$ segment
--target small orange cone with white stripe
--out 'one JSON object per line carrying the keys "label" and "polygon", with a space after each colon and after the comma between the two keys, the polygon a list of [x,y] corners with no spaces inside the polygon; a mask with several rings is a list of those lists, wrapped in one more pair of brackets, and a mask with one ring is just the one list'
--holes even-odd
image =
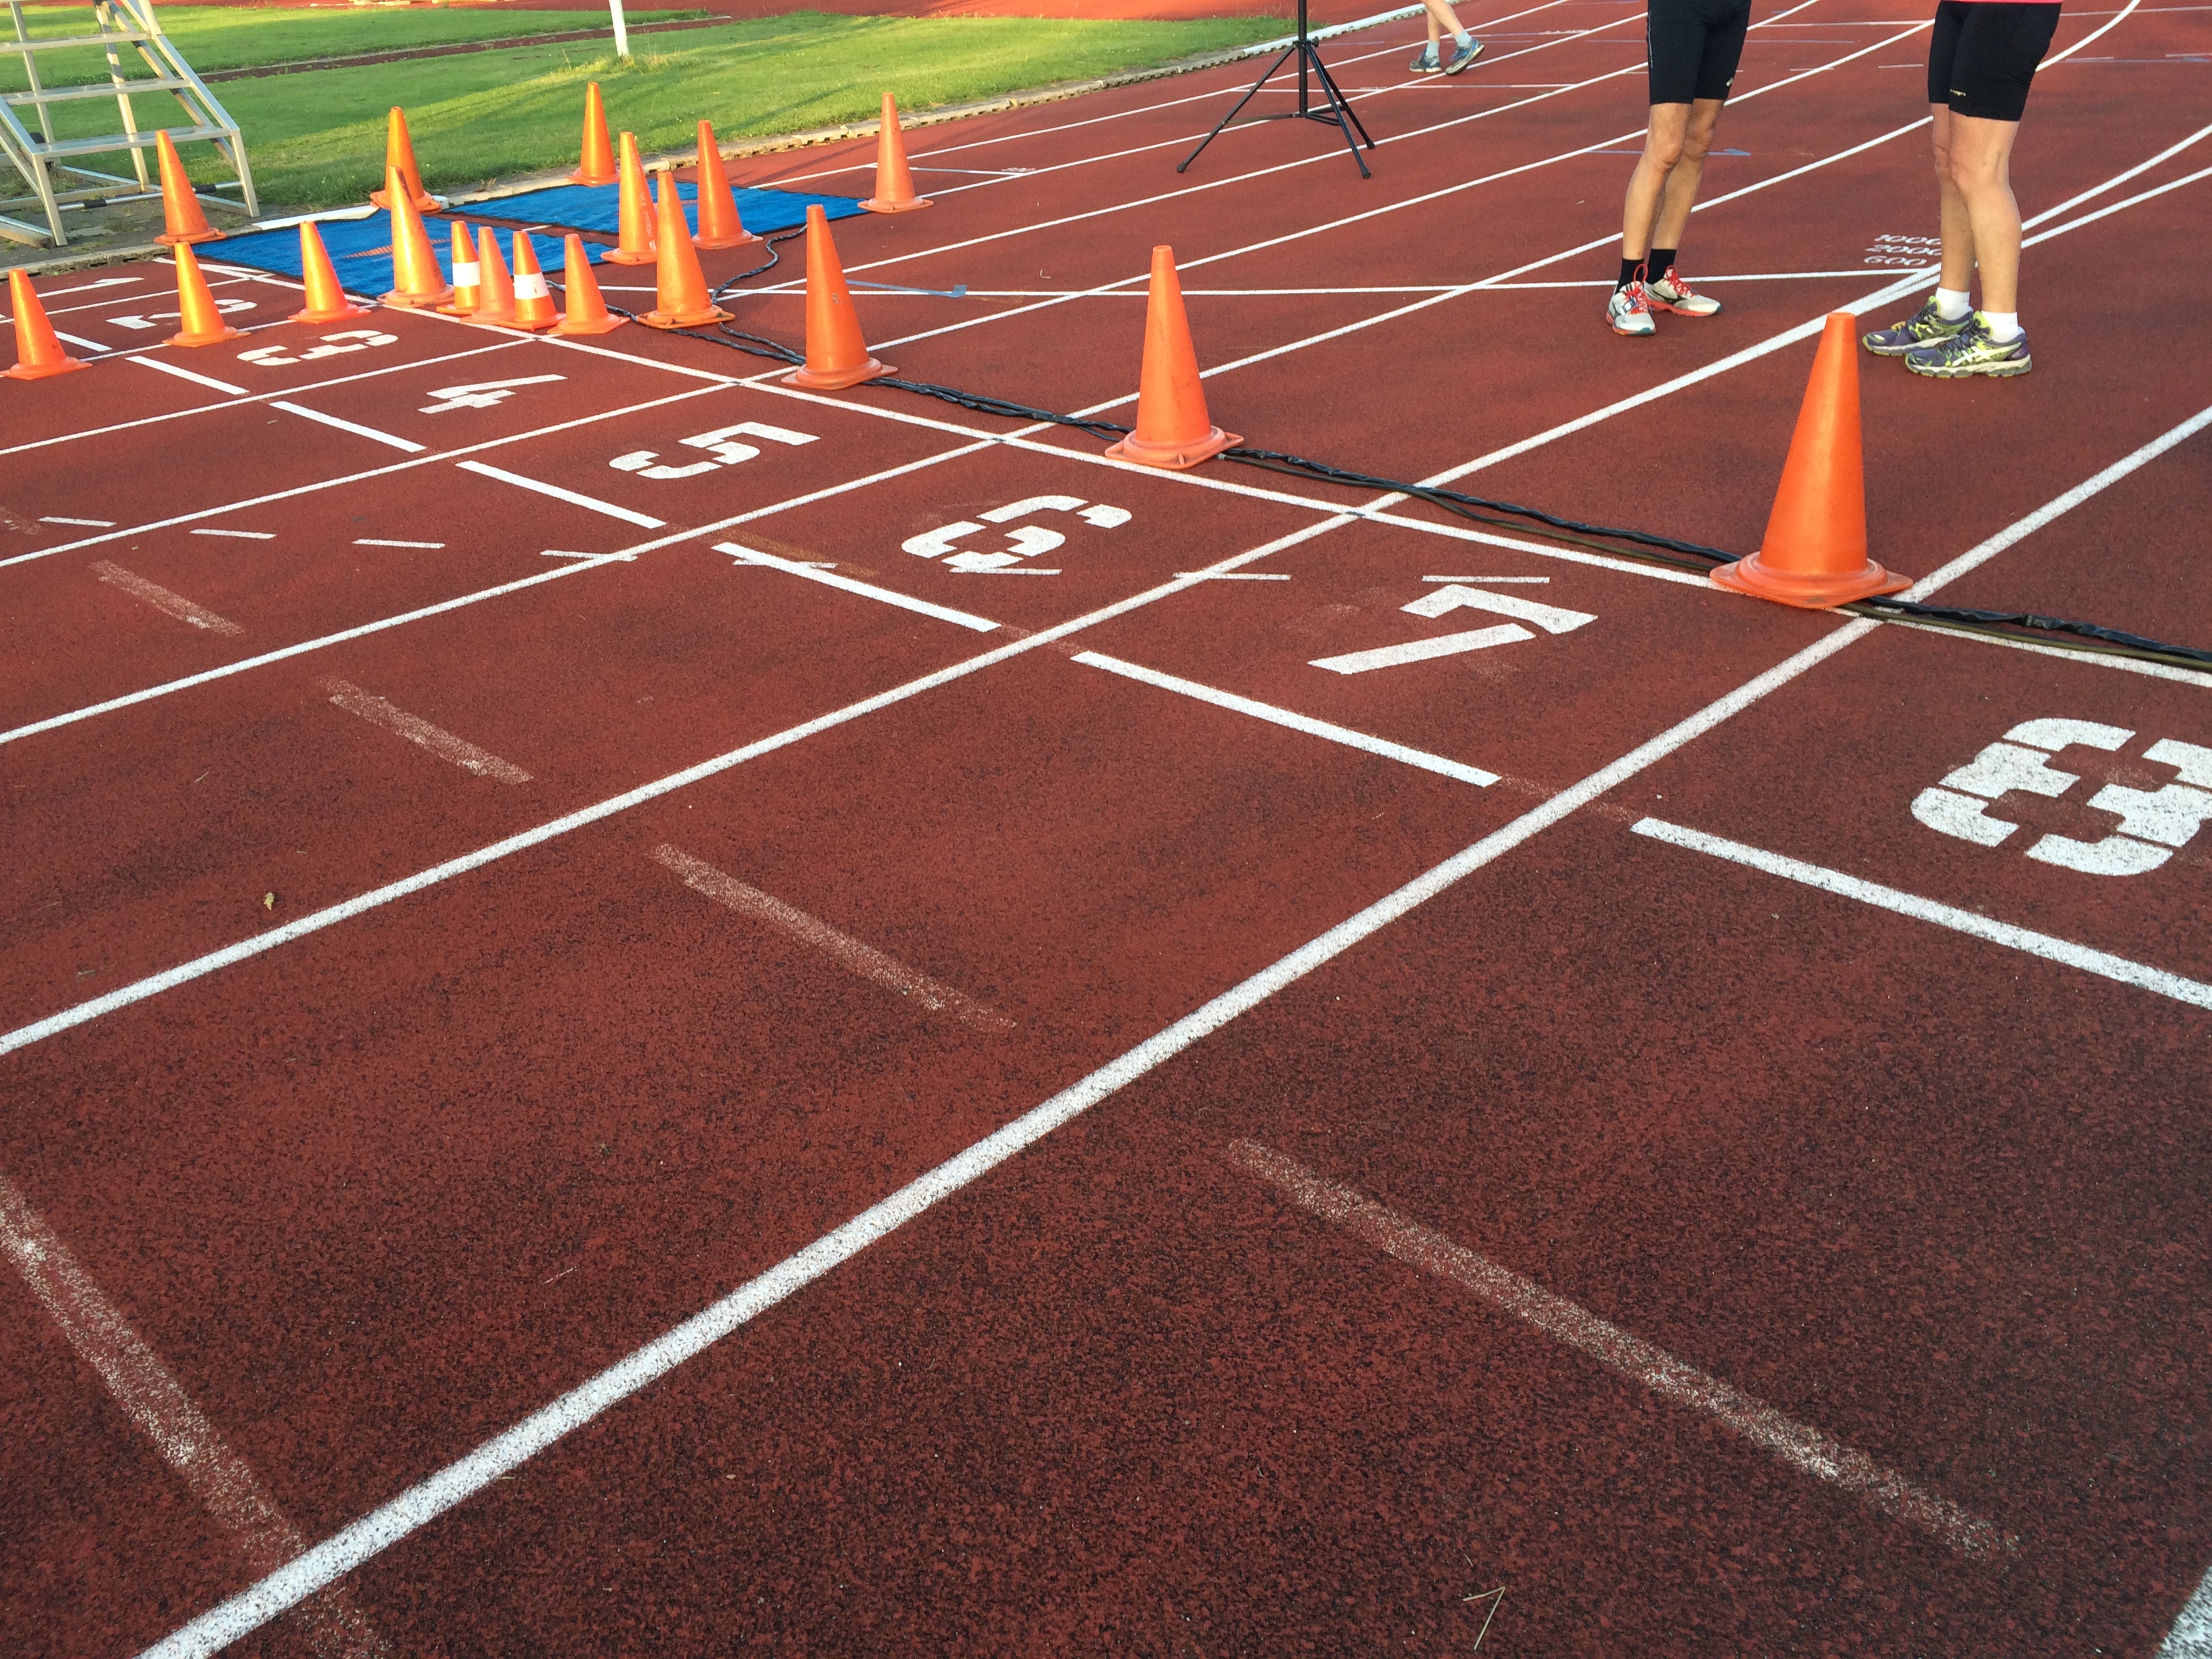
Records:
{"label": "small orange cone with white stripe", "polygon": [[860,204],[869,212],[894,213],[927,208],[932,204],[929,199],[917,198],[905,153],[894,96],[887,91],[882,98],[874,196]]}
{"label": "small orange cone with white stripe", "polygon": [[560,321],[561,314],[551,297],[550,287],[536,256],[533,241],[526,233],[517,231],[513,235],[514,263],[514,326],[537,331],[551,329]]}
{"label": "small orange cone with white stripe", "polygon": [[385,305],[413,308],[434,308],[452,301],[454,292],[439,267],[428,234],[398,167],[386,169],[386,195],[391,203],[392,250],[395,289],[380,297]]}
{"label": "small orange cone with white stripe", "polygon": [[322,325],[367,316],[368,309],[354,305],[344,293],[314,221],[309,219],[300,225],[301,252],[305,289],[305,306],[286,320],[312,325]]}
{"label": "small orange cone with white stripe", "polygon": [[[439,204],[424,188],[403,110],[393,106],[388,112],[386,173],[398,169],[405,182],[408,198],[418,211],[434,210]],[[370,203],[380,207],[389,207],[393,204],[388,178],[386,189],[370,192]]]}
{"label": "small orange cone with white stripe", "polygon": [[242,331],[228,327],[198,264],[191,246],[180,244],[175,250],[180,331],[165,343],[176,347],[203,347],[243,337]]}
{"label": "small orange cone with white stripe", "polygon": [[173,246],[223,238],[225,234],[210,227],[193,191],[176,149],[166,130],[156,132],[156,146],[166,230],[155,238],[158,244]]}
{"label": "small orange cone with white stripe", "polygon": [[805,362],[801,369],[783,377],[784,383],[813,390],[839,390],[897,372],[871,356],[855,317],[843,270],[822,206],[814,203],[806,209],[807,276],[805,313]]}
{"label": "small orange cone with white stripe", "polygon": [[454,292],[452,302],[436,307],[441,313],[465,318],[472,316],[480,301],[480,270],[474,234],[465,221],[456,219],[451,224],[450,264]]}
{"label": "small orange cone with white stripe", "polygon": [[43,379],[83,368],[88,366],[68,356],[62,347],[36,294],[29,275],[20,268],[9,270],[10,298],[18,362],[3,373],[9,377],[22,380]]}
{"label": "small orange cone with white stripe", "polygon": [[580,236],[570,233],[566,238],[564,277],[566,314],[552,332],[564,336],[595,335],[608,332],[622,325],[629,319],[611,314],[603,299]]}
{"label": "small orange cone with white stripe", "polygon": [[1208,413],[1171,247],[1163,245],[1153,249],[1136,423],[1134,432],[1104,452],[1111,457],[1174,471],[1191,468],[1243,440],[1212,425]]}
{"label": "small orange cone with white stripe", "polygon": [[702,119],[697,124],[696,181],[698,228],[692,240],[695,246],[703,250],[721,250],[760,240],[744,228],[709,122]]}
{"label": "small orange cone with white stripe", "polygon": [[478,304],[469,320],[479,324],[510,327],[518,325],[515,290],[510,273],[500,250],[495,231],[482,227],[478,232]]}
{"label": "small orange cone with white stripe", "polygon": [[580,185],[602,186],[617,180],[617,166],[600,88],[597,82],[587,83],[586,108],[579,168],[569,175],[570,182]]}
{"label": "small orange cone with white stripe", "polygon": [[654,264],[658,258],[654,238],[653,206],[635,135],[624,131],[620,138],[617,246],[603,256],[605,260],[620,264]]}

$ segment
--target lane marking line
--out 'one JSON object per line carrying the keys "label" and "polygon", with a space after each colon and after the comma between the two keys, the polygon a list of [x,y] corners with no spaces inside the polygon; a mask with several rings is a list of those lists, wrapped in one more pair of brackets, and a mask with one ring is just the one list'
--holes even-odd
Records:
{"label": "lane marking line", "polygon": [[427,542],[366,538],[356,539],[353,544],[358,546],[432,550],[442,550],[447,544],[441,542]]}
{"label": "lane marking line", "polygon": [[1552,579],[1547,576],[1519,575],[1507,576],[1471,575],[1467,576],[1425,575],[1419,579],[1425,583],[1458,584],[1462,583],[1523,584],[1548,584]]}
{"label": "lane marking line", "polygon": [[653,860],[682,878],[687,887],[736,912],[817,950],[851,974],[882,986],[935,1013],[945,1013],[961,1024],[980,1030],[1012,1030],[1016,1022],[951,986],[922,973],[824,921],[738,879],[665,842],[653,850]]}
{"label": "lane marking line", "polygon": [[[82,1359],[97,1373],[122,1411],[149,1440],[196,1498],[233,1536],[250,1571],[264,1575],[305,1550],[308,1540],[277,1505],[251,1466],[229,1447],[162,1363],[94,1282],[64,1243],[4,1175],[0,1175],[0,1247]],[[333,1585],[317,1590],[301,1609],[316,1653],[366,1659],[389,1650],[364,1622],[344,1587]]]}
{"label": "lane marking line", "polygon": [[41,518],[40,522],[72,526],[105,528],[113,527],[118,521],[94,520],[57,516],[49,516]]}
{"label": "lane marking line", "polygon": [[1533,639],[1536,636],[1518,624],[1509,623],[1310,661],[1310,665],[1346,676],[1420,662]]}
{"label": "lane marking line", "polygon": [[542,550],[541,556],[593,561],[601,562],[635,562],[638,556],[636,553],[629,551],[602,553],[549,549]]}
{"label": "lane marking line", "polygon": [[1485,788],[1498,781],[1498,775],[1459,762],[1142,666],[1099,653],[1087,652],[1074,655],[1071,660],[1276,725]]}
{"label": "lane marking line", "polygon": [[331,703],[375,726],[404,738],[445,761],[477,775],[514,786],[531,781],[530,773],[346,681],[333,677],[321,684]]}
{"label": "lane marking line", "polygon": [[474,460],[464,460],[456,464],[458,467],[647,529],[665,528],[666,521],[593,497]]}
{"label": "lane marking line", "polygon": [[761,565],[980,632],[994,631],[1000,625],[997,622],[867,583],[808,564],[787,560],[732,542],[714,543],[714,550],[729,555],[742,563]]}
{"label": "lane marking line", "polygon": [[139,354],[126,360],[146,368],[235,397],[249,396],[247,389],[186,369],[178,365],[151,356]]}
{"label": "lane marking line", "polygon": [[2212,987],[2143,963],[1758,848],[1647,817],[1632,825],[1633,832],[1684,849],[1704,854],[2039,957],[2199,1007],[2212,1009]]}
{"label": "lane marking line", "polygon": [[409,453],[420,453],[427,451],[428,446],[331,415],[314,410],[285,399],[271,399],[270,406],[334,428],[379,442]]}
{"label": "lane marking line", "polygon": [[102,343],[67,332],[56,328],[53,331],[58,340],[82,348],[91,353],[105,355],[118,349]]}
{"label": "lane marking line", "polygon": [[2212,1569],[2208,1571],[2181,1611],[2158,1651],[2156,1659],[2212,1659]]}
{"label": "lane marking line", "polygon": [[1928,1492],[1855,1449],[1696,1368],[1655,1345],[1352,1188],[1340,1184],[1255,1141],[1243,1139],[1226,1150],[1229,1161],[1278,1188],[1298,1206],[1419,1270],[1458,1285],[1491,1305],[1680,1406],[1702,1413],[1793,1469],[1851,1492],[1888,1516],[1933,1534],[1962,1554],[1975,1559],[2017,1556],[2019,1540],[1950,1500]]}
{"label": "lane marking line", "polygon": [[239,625],[175,592],[106,561],[98,561],[90,567],[98,580],[123,590],[143,602],[197,629],[222,635],[237,636],[246,631]]}
{"label": "lane marking line", "polygon": [[257,540],[276,539],[276,532],[265,532],[214,527],[194,528],[190,533],[196,536]]}
{"label": "lane marking line", "polygon": [[1176,572],[1178,577],[1189,577],[1194,580],[1271,580],[1287,581],[1292,578],[1287,573],[1224,573],[1218,575],[1198,572]]}

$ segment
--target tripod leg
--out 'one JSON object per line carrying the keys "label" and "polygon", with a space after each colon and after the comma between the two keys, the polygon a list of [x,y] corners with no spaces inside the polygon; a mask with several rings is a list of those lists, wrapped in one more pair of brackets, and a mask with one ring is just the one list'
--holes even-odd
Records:
{"label": "tripod leg", "polygon": [[[1308,41],[1302,44],[1319,76],[1328,107],[1328,113],[1316,113],[1311,118],[1337,125],[1364,179],[1371,179],[1371,173],[1360,154],[1358,143],[1352,133],[1357,127],[1361,139],[1368,137],[1321,61],[1317,49]],[[1372,140],[1368,139],[1369,148],[1373,148]]]}
{"label": "tripod leg", "polygon": [[1224,130],[1233,122],[1247,103],[1264,88],[1268,80],[1297,48],[1287,48],[1273,61],[1254,84],[1189,155],[1176,167],[1178,173],[1183,173]]}
{"label": "tripod leg", "polygon": [[1316,48],[1314,54],[1314,64],[1328,97],[1369,149],[1375,148],[1374,142],[1331,76]]}

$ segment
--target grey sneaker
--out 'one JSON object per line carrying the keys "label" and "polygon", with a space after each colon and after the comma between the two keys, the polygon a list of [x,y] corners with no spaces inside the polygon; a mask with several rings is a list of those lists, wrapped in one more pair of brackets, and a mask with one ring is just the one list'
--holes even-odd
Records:
{"label": "grey sneaker", "polygon": [[1480,40],[1471,38],[1466,47],[1460,47],[1455,40],[1452,43],[1450,52],[1443,66],[1443,73],[1448,76],[1456,76],[1475,61],[1485,49]]}
{"label": "grey sneaker", "polygon": [[1414,58],[1408,65],[1408,72],[1419,75],[1432,75],[1441,73],[1443,67],[1437,54],[1436,46],[1432,44]]}
{"label": "grey sneaker", "polygon": [[1889,327],[1863,335],[1862,344],[1871,354],[1887,356],[1902,356],[1925,345],[1949,339],[1964,330],[1974,313],[1953,322],[1942,318],[1936,301],[1931,298],[1910,317]]}
{"label": "grey sneaker", "polygon": [[1915,374],[1938,378],[1963,378],[1974,375],[2011,377],[2031,372],[2032,360],[2024,331],[2002,344],[1994,340],[1980,312],[1975,312],[1966,324],[1948,337],[1927,343],[1907,353],[1905,359],[1907,368]]}

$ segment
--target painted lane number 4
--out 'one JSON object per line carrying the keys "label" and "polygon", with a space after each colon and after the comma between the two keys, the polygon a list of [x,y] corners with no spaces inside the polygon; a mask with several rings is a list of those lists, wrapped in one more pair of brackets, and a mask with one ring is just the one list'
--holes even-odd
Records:
{"label": "painted lane number 4", "polygon": [[1462,608],[1518,619],[1513,622],[1311,661],[1309,665],[1346,676],[1534,639],[1535,635],[1518,623],[1525,621],[1553,635],[1574,631],[1597,619],[1591,614],[1452,583],[1401,607],[1404,612],[1434,619]]}
{"label": "painted lane number 4", "polygon": [[[2007,841],[2020,825],[1990,815],[1989,806],[2013,790],[2056,799],[2081,780],[2050,763],[2057,752],[2070,744],[2116,752],[2136,734],[2128,729],[2082,720],[2039,718],[2021,723],[1915,799],[1911,810],[1917,821],[1940,832],[1993,848]],[[2029,859],[2085,873],[2120,876],[2142,873],[2162,865],[2212,817],[2212,750],[2163,738],[2145,749],[2143,758],[2177,768],[2179,780],[2152,792],[2109,783],[2088,799],[2089,808],[2118,815],[2115,831],[2093,842],[2046,833],[2025,850]]]}
{"label": "painted lane number 4", "polygon": [[755,446],[736,441],[744,435],[794,447],[816,441],[817,436],[750,420],[682,439],[684,446],[707,452],[709,458],[687,465],[656,465],[656,453],[644,449],[612,459],[611,467],[658,481],[702,476],[725,465],[735,465],[757,457],[762,452]]}
{"label": "painted lane number 4", "polygon": [[1128,522],[1133,516],[1128,510],[1105,504],[1086,504],[1082,498],[1054,495],[1026,498],[981,513],[980,521],[960,521],[908,538],[902,544],[902,550],[924,558],[944,558],[944,568],[964,573],[980,573],[1004,569],[1062,546],[1066,538],[1060,532],[1041,526],[1025,525],[1006,532],[1006,549],[988,552],[956,550],[960,538],[983,530],[989,525],[1002,525],[1042,512],[1073,513],[1097,528],[1113,529]]}

